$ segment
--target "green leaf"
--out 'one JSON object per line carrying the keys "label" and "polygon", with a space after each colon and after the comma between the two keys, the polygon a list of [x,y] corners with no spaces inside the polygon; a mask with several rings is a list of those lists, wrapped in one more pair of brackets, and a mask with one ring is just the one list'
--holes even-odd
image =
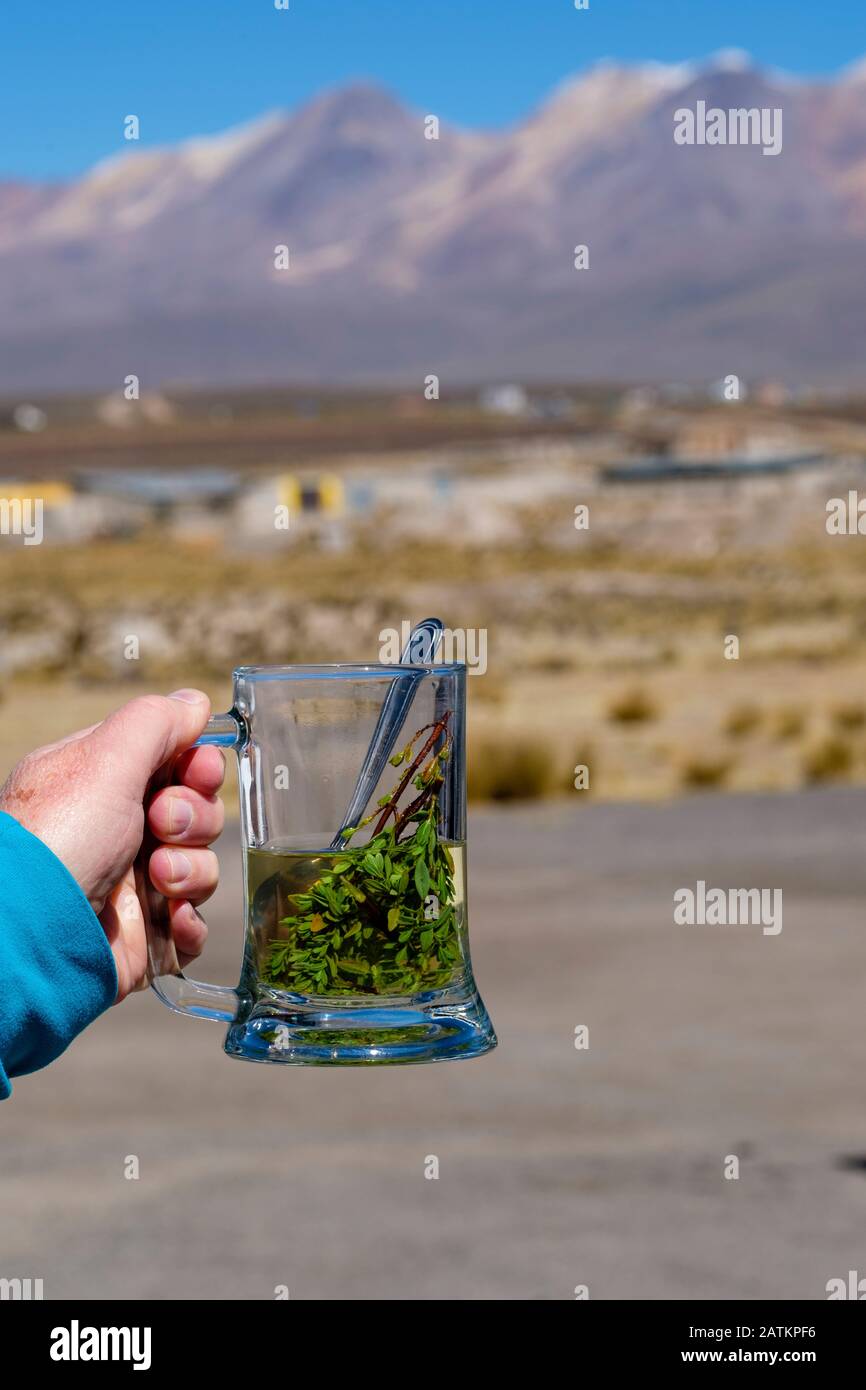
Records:
{"label": "green leaf", "polygon": [[415,885],[419,896],[422,901],[426,898],[429,890],[430,882],[430,875],[425,860],[419,858],[416,863],[414,877]]}
{"label": "green leaf", "polygon": [[352,959],[343,958],[339,958],[337,962],[341,970],[358,975],[364,975],[368,973],[368,967],[365,962]]}

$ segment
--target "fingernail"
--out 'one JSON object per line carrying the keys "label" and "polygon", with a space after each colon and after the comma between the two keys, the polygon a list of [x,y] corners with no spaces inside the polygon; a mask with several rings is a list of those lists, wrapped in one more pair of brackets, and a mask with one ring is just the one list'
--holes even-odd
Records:
{"label": "fingernail", "polygon": [[188,857],[182,851],[166,850],[169,866],[168,880],[176,884],[181,883],[189,877],[192,871],[192,865]]}
{"label": "fingernail", "polygon": [[190,704],[197,704],[202,702],[203,697],[202,692],[189,688],[183,688],[169,694],[168,698],[184,702]]}
{"label": "fingernail", "polygon": [[169,802],[168,816],[169,834],[179,834],[189,829],[193,819],[193,809],[187,800],[179,797],[172,797]]}
{"label": "fingernail", "polygon": [[189,911],[190,919],[198,928],[203,941],[208,936],[208,929],[207,924],[198,912],[190,905]]}

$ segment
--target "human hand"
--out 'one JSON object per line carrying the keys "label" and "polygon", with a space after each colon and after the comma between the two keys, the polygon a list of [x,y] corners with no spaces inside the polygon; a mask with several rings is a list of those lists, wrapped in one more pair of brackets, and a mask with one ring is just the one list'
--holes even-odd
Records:
{"label": "human hand", "polygon": [[[149,872],[152,885],[169,900],[171,928],[181,967],[200,954],[208,929],[194,908],[212,894],[218,882],[218,861],[208,846],[222,831],[225,811],[216,794],[224,779],[224,755],[216,747],[189,748],[208,723],[210,708],[207,696],[196,690],[181,690],[168,697],[149,695],[132,700],[98,724],[29,754],[16,766],[0,791],[0,811],[6,812],[47,845],[75,878],[100,920],[113,953],[118,976],[118,1002],[146,982],[147,948],[143,914],[135,887],[133,864],[141,846],[145,827],[145,803],[148,827],[160,844],[149,858]],[[170,783],[148,797],[148,783],[158,770],[167,765],[171,768]]]}

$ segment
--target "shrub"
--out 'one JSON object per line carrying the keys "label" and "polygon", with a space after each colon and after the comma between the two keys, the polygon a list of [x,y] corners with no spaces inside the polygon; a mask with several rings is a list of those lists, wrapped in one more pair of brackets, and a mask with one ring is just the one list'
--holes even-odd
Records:
{"label": "shrub", "polygon": [[648,722],[657,718],[657,709],[649,696],[642,688],[633,688],[622,693],[613,700],[608,710],[609,719],[614,723],[627,724]]}
{"label": "shrub", "polygon": [[539,799],[548,795],[555,789],[556,781],[553,758],[549,746],[539,741],[508,733],[499,740],[485,740],[470,748],[468,771],[468,793],[471,800],[500,802]]}
{"label": "shrub", "polygon": [[804,733],[808,717],[806,711],[797,707],[792,706],[781,709],[776,713],[773,726],[775,737],[781,741],[797,739]]}
{"label": "shrub", "polygon": [[575,785],[575,767],[586,767],[589,775],[589,786],[579,793],[584,797],[591,795],[595,789],[598,765],[594,750],[590,747],[584,746],[576,749],[573,754],[558,789],[573,794],[576,790]]}
{"label": "shrub", "polygon": [[688,760],[683,766],[681,774],[682,785],[690,790],[717,788],[725,785],[733,765],[730,759],[698,755]]}
{"label": "shrub", "polygon": [[866,722],[866,709],[862,704],[848,703],[837,706],[832,713],[832,719],[838,729],[846,731],[854,731],[862,728]]}
{"label": "shrub", "polygon": [[736,738],[744,737],[754,732],[761,723],[763,716],[759,707],[751,704],[741,704],[730,710],[724,724],[724,731],[730,736]]}
{"label": "shrub", "polygon": [[818,783],[826,781],[843,780],[849,776],[853,766],[854,758],[850,744],[836,736],[829,736],[813,747],[805,756],[803,766],[804,775],[809,782]]}

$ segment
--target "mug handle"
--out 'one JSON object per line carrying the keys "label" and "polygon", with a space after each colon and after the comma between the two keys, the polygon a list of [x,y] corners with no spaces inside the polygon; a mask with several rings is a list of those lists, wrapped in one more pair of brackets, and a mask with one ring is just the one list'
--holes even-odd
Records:
{"label": "mug handle", "polygon": [[[186,978],[178,963],[171,931],[167,899],[153,887],[148,870],[150,857],[159,843],[145,823],[144,837],[134,867],[136,890],[142,908],[147,940],[147,981],[164,1004],[175,1012],[230,1023],[236,1015],[239,1003],[237,991],[231,987],[215,985]],[[211,718],[205,730],[191,747],[210,745],[239,750],[243,743],[246,729],[242,716],[234,710]],[[163,768],[152,779],[148,790],[149,796],[171,782],[170,768]]]}

